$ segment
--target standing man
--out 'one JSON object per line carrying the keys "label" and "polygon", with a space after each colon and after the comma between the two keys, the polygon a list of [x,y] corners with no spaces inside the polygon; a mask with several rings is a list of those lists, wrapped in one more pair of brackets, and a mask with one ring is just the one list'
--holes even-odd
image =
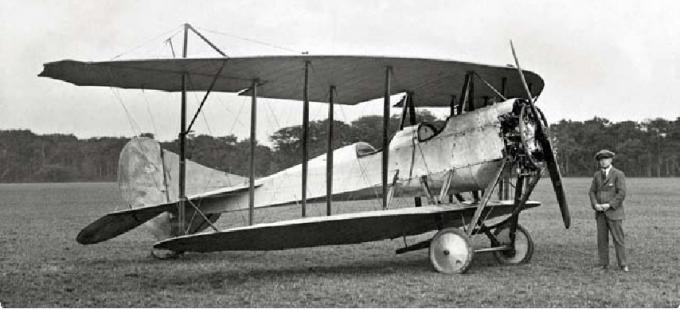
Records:
{"label": "standing man", "polygon": [[595,172],[589,193],[592,208],[596,211],[595,215],[597,226],[597,238],[599,261],[600,265],[603,269],[607,269],[609,264],[609,233],[611,234],[615,247],[618,265],[622,271],[627,272],[629,271],[626,260],[624,236],[622,225],[624,217],[624,211],[623,202],[626,190],[625,177],[623,172],[613,167],[611,164],[615,154],[609,150],[603,149],[594,156],[599,165],[599,170]]}

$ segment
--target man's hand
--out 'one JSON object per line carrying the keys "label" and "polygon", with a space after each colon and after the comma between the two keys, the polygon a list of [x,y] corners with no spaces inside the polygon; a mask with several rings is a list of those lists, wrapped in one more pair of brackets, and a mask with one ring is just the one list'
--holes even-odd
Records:
{"label": "man's hand", "polygon": [[595,208],[596,211],[602,211],[604,210],[602,206],[602,204],[595,204],[594,208]]}
{"label": "man's hand", "polygon": [[602,209],[602,211],[605,211],[609,209],[610,208],[611,208],[610,204],[606,203],[607,204],[602,204],[600,205]]}

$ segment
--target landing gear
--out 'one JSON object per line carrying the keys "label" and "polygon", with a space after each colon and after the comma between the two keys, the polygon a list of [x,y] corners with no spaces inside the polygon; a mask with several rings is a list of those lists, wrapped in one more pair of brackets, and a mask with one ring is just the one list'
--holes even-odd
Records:
{"label": "landing gear", "polygon": [[433,238],[429,247],[429,254],[430,260],[434,268],[439,272],[448,274],[463,273],[469,269],[474,253],[474,251],[465,232],[457,228],[446,228],[439,231]]}
{"label": "landing gear", "polygon": [[507,265],[516,265],[526,263],[531,260],[534,249],[534,243],[527,229],[521,225],[516,225],[515,242],[512,241],[510,235],[511,229],[509,224],[500,224],[493,228],[483,227],[483,231],[491,241],[491,247],[474,249],[470,243],[470,239],[463,230],[451,227],[440,230],[429,242],[423,242],[397,250],[397,254],[429,247],[429,258],[436,271],[447,274],[462,274],[468,270],[475,253],[492,252],[499,263]]}
{"label": "landing gear", "polygon": [[515,240],[513,246],[510,236],[510,228],[507,224],[495,230],[494,235],[497,241],[502,245],[508,245],[512,247],[507,250],[493,252],[494,256],[500,264],[515,265],[529,262],[533,254],[534,248],[534,243],[527,229],[521,225],[518,224],[515,234]]}

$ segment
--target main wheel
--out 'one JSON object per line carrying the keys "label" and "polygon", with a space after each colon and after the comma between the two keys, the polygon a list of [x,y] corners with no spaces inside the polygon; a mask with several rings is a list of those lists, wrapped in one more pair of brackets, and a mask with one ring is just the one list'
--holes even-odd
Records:
{"label": "main wheel", "polygon": [[[500,263],[514,265],[529,262],[533,254],[534,248],[534,244],[527,229],[518,224],[515,236],[514,248],[506,251],[498,251],[494,252],[494,256]],[[510,236],[510,230],[509,226],[503,226],[494,232],[495,236],[499,242],[503,245],[511,243]]]}
{"label": "main wheel", "polygon": [[455,228],[447,228],[439,231],[433,238],[430,244],[429,251],[430,260],[434,268],[439,272],[450,274],[457,273],[464,273],[469,267],[473,257],[474,251],[467,236],[462,230]]}

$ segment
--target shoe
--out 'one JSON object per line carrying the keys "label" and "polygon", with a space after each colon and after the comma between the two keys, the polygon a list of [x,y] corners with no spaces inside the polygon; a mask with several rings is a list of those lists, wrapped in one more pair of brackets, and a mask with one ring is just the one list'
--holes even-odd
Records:
{"label": "shoe", "polygon": [[622,266],[621,269],[621,271],[625,272],[629,272],[629,270],[628,266]]}
{"label": "shoe", "polygon": [[600,265],[597,267],[601,270],[608,270],[608,265]]}

